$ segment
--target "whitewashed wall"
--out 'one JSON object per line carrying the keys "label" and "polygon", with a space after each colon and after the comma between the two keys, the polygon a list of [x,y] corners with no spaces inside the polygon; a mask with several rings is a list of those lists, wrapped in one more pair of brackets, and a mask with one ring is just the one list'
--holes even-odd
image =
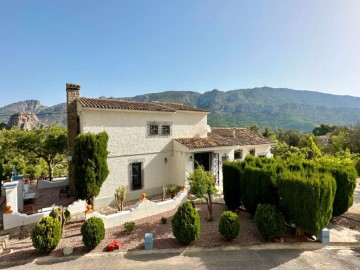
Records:
{"label": "whitewashed wall", "polygon": [[38,180],[37,188],[40,189],[44,189],[57,187],[61,187],[69,185],[69,182],[67,178],[64,178],[64,179],[52,181],[44,180]]}
{"label": "whitewashed wall", "polygon": [[[175,113],[161,112],[142,112],[122,110],[103,110],[95,109],[81,108],[80,121],[81,131],[95,133],[106,131],[109,136],[108,151],[109,151],[108,164],[110,173],[103,185],[100,192],[95,201],[95,209],[108,205],[114,202],[114,195],[116,187],[124,184],[127,188],[127,196],[126,200],[130,200],[140,198],[141,193],[145,192],[148,196],[162,192],[162,186],[169,184],[177,184],[182,185],[184,180],[183,174],[175,177],[174,171],[179,171],[179,158],[173,154],[173,138],[202,137],[206,137],[207,133],[207,114],[196,112],[185,112],[179,111]],[[144,187],[140,190],[132,191],[130,184],[130,164],[134,162],[143,162]],[[170,136],[159,136],[153,137],[148,135],[148,123],[153,121],[170,123],[172,128]]]}
{"label": "whitewashed wall", "polygon": [[[10,214],[4,214],[3,217],[3,225],[5,230],[21,226],[21,225],[25,225],[37,223],[41,218],[49,215],[50,211],[42,211],[44,212],[28,215],[17,212],[14,212]],[[85,212],[86,208],[86,203],[85,201],[81,201],[80,200],[74,202],[67,207],[71,214],[73,216],[80,213]]]}
{"label": "whitewashed wall", "polygon": [[95,212],[86,215],[86,219],[87,219],[93,216],[101,218],[103,220],[105,228],[109,228],[121,225],[125,223],[125,222],[134,221],[150,216],[155,215],[169,211],[174,209],[187,200],[187,191],[183,191],[178,193],[173,199],[161,202],[155,203],[148,200],[143,201],[139,201],[134,207],[127,211],[121,211],[121,212],[109,215],[105,215]]}

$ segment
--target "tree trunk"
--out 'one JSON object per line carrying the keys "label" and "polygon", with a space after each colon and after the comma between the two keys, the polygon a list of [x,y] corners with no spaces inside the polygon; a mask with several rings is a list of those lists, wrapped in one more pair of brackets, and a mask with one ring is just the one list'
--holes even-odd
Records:
{"label": "tree trunk", "polygon": [[208,199],[205,201],[207,201],[208,211],[208,215],[207,220],[209,221],[213,221],[213,214],[212,203],[211,194],[208,194]]}
{"label": "tree trunk", "polygon": [[53,176],[54,172],[53,166],[51,162],[48,162],[48,166],[49,180],[52,181],[53,180]]}
{"label": "tree trunk", "polygon": [[304,230],[302,228],[296,227],[296,232],[295,233],[296,237],[303,237],[304,235]]}

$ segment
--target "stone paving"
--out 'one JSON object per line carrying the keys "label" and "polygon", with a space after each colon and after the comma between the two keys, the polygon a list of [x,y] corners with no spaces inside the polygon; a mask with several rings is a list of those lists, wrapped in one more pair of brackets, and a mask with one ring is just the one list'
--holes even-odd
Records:
{"label": "stone paving", "polygon": [[[353,242],[360,242],[360,231],[352,229],[342,226],[340,226],[344,224],[336,224],[331,222],[329,225],[330,233],[330,240],[332,243]],[[348,209],[348,211],[339,217],[346,221],[350,222],[353,224],[360,224],[360,178],[358,178],[355,189],[353,203],[352,207]]]}
{"label": "stone paving", "polygon": [[34,210],[37,211],[43,208],[50,207],[55,204],[55,205],[59,205],[66,206],[70,204],[76,200],[76,198],[74,197],[67,198],[65,195],[63,195],[59,197],[59,194],[61,187],[54,187],[56,188],[43,189],[39,190],[35,190],[36,194],[34,201],[29,203],[34,205]]}

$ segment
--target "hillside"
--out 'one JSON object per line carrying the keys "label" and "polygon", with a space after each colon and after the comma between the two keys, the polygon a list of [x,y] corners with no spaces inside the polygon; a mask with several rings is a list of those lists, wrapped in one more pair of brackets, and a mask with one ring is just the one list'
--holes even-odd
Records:
{"label": "hillside", "polygon": [[248,126],[255,123],[262,127],[269,126],[272,128],[293,129],[310,132],[316,126],[322,123],[347,125],[360,122],[360,98],[356,97],[334,95],[311,91],[302,91],[283,88],[262,87],[260,88],[231,90],[226,92],[222,91],[214,90],[201,94],[194,92],[175,92],[173,91],[135,96],[128,99],[139,101],[154,101],[156,100],[178,102],[199,107],[211,111],[209,118],[209,124],[212,126],[226,127],[227,126]]}
{"label": "hillside", "polygon": [[[224,127],[229,126],[238,126],[245,127],[255,123],[263,127],[268,126],[272,128],[293,129],[310,132],[316,126],[322,123],[347,125],[360,122],[360,98],[356,97],[333,95],[310,91],[302,91],[283,88],[262,87],[260,88],[231,90],[226,92],[215,90],[209,91],[202,94],[190,91],[169,91],[158,93],[153,93],[124,98],[129,100],[150,102],[153,101],[167,101],[181,103],[209,110],[209,124],[212,126]],[[0,109],[0,122],[7,122],[11,114],[21,111],[30,111],[36,113],[41,122],[50,123],[56,122],[62,125],[66,125],[66,104],[62,103],[51,107],[47,107],[40,104],[40,101],[33,100],[29,100],[8,105]]]}
{"label": "hillside", "polygon": [[21,112],[31,112],[35,113],[40,121],[47,124],[56,123],[61,124],[59,125],[66,126],[66,104],[64,103],[58,104],[54,106],[49,107],[42,105],[40,101],[36,100],[27,100],[24,101],[13,103],[0,108],[0,123],[5,122],[3,123],[8,123],[10,116],[16,113]]}

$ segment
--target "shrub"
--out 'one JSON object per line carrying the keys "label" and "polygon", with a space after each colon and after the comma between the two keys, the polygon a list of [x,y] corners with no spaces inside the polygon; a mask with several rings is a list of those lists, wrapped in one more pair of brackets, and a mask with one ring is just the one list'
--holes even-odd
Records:
{"label": "shrub", "polygon": [[303,230],[311,235],[315,234],[328,225],[332,215],[332,209],[336,188],[336,183],[334,178],[328,173],[322,173],[313,171],[310,177],[304,174],[305,173],[284,171],[283,173],[278,175],[276,181],[281,199],[280,204],[280,208],[285,217],[286,221],[295,223],[297,230],[297,234],[301,234]]}
{"label": "shrub", "polygon": [[344,213],[352,206],[353,202],[353,197],[356,184],[356,171],[354,167],[352,166],[337,165],[339,166],[329,167],[329,170],[336,181],[336,190],[335,197],[333,205],[333,216],[338,216]]}
{"label": "shrub", "polygon": [[167,222],[167,218],[163,217],[161,219],[162,224],[166,224]]}
{"label": "shrub", "polygon": [[185,244],[190,244],[197,240],[200,234],[200,217],[198,213],[191,203],[187,201],[182,204],[178,209],[171,221],[172,223],[172,230],[175,237],[180,243]]}
{"label": "shrub", "polygon": [[90,200],[93,196],[97,196],[103,183],[107,177],[109,173],[107,162],[108,150],[107,152],[108,136],[106,132],[102,132],[98,134],[85,133],[87,134],[79,134],[76,138],[74,144],[74,153],[72,161],[74,168],[74,179],[76,195],[78,199],[86,200]]}
{"label": "shrub", "polygon": [[355,165],[356,170],[357,172],[357,174],[360,178],[360,159],[358,159]]}
{"label": "shrub", "polygon": [[231,240],[237,237],[239,233],[240,229],[240,223],[239,218],[236,213],[229,211],[224,211],[221,215],[218,229],[219,233],[224,236],[226,240]]}
{"label": "shrub", "polygon": [[243,176],[241,182],[242,201],[247,211],[251,213],[251,215],[255,215],[256,208],[259,203],[267,203],[277,205],[279,201],[278,191],[273,180],[275,173],[275,167],[269,164],[261,168],[248,165],[245,166]]}
{"label": "shrub", "polygon": [[91,217],[85,221],[81,228],[82,240],[87,249],[92,249],[94,248],[104,239],[105,235],[105,229],[104,224],[101,218],[93,217]]}
{"label": "shrub", "polygon": [[241,191],[240,187],[241,163],[239,162],[224,162],[223,165],[223,188],[224,200],[227,207],[231,210],[236,210],[241,204]]}
{"label": "shrub", "polygon": [[31,233],[31,237],[33,245],[39,252],[50,252],[56,247],[59,242],[61,238],[61,225],[58,219],[53,218],[48,216],[49,217],[44,217],[36,224]]}
{"label": "shrub", "polygon": [[270,241],[277,237],[282,237],[285,231],[285,220],[283,216],[277,209],[274,205],[266,204],[258,204],[255,214],[254,219],[255,224],[265,240]]}
{"label": "shrub", "polygon": [[133,232],[135,228],[135,222],[125,222],[124,227],[127,234],[131,234],[132,230]]}

